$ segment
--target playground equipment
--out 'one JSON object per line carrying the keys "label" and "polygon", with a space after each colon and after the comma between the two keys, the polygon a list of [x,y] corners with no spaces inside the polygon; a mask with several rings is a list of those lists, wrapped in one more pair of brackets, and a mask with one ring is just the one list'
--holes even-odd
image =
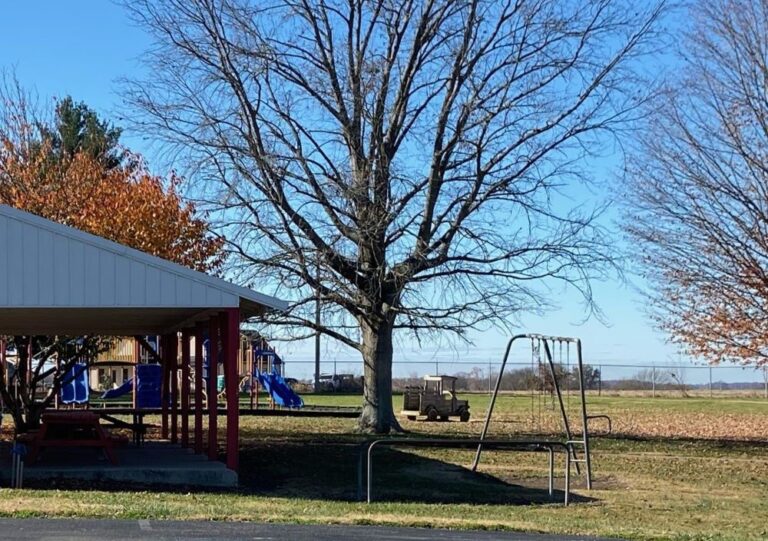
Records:
{"label": "playground equipment", "polygon": [[[497,379],[480,438],[481,442],[485,440],[504,372],[513,343],[519,339],[531,339],[532,365],[535,356],[543,351],[548,365],[552,388],[558,402],[565,436],[565,441],[576,467],[577,472],[582,473],[579,464],[585,464],[586,484],[588,489],[592,489],[592,475],[588,424],[590,419],[606,417],[604,415],[594,416],[589,416],[587,412],[581,340],[577,338],[549,336],[538,334],[521,334],[512,337],[508,343]],[[558,373],[553,357],[556,342],[559,346],[562,354],[562,345],[566,344],[567,363],[570,367],[570,344],[575,344],[579,387],[579,410],[582,428],[580,439],[575,439],[571,426],[567,409],[562,396]],[[480,443],[477,448],[476,454],[471,470],[476,471],[484,444]],[[576,446],[582,447],[583,458],[579,458]]]}
{"label": "playground equipment", "polygon": [[[136,374],[136,408],[159,408],[161,405],[162,367],[157,364],[140,364],[135,366]],[[120,397],[134,391],[134,378],[128,378],[123,384],[116,388],[105,391],[100,397],[102,399],[112,399]]]}
{"label": "playground equipment", "polygon": [[[571,463],[575,464],[577,473],[582,473],[579,464],[584,464],[587,490],[592,488],[591,466],[588,423],[590,419],[601,418],[607,420],[610,427],[610,419],[603,415],[587,416],[584,375],[581,342],[578,338],[548,336],[537,334],[522,334],[512,337],[507,346],[482,431],[480,439],[398,439],[376,440],[364,442],[360,452],[358,480],[358,493],[362,498],[363,484],[363,472],[367,470],[367,483],[366,498],[369,503],[372,499],[372,479],[373,475],[372,458],[373,449],[378,446],[446,447],[459,448],[476,445],[476,453],[472,468],[472,472],[477,470],[483,448],[502,449],[526,451],[546,451],[548,455],[549,474],[548,481],[548,493],[551,498],[554,494],[554,457],[557,449],[565,452],[565,479],[564,504],[568,505],[570,497],[570,477]],[[560,440],[551,438],[499,439],[490,439],[486,437],[505,369],[513,343],[518,340],[526,338],[531,339],[532,367],[537,359],[541,369],[541,352],[543,351],[549,369],[548,381],[551,386],[553,396],[557,397],[565,435],[564,439]],[[567,408],[562,396],[558,371],[553,358],[554,345],[559,343],[561,355],[560,364],[562,366],[562,345],[566,344],[567,366],[570,367],[570,344],[574,344],[577,354],[577,361],[581,426],[581,437],[577,438],[573,431]],[[579,458],[579,447],[583,453],[583,458]]]}
{"label": "playground equipment", "polygon": [[246,380],[249,387],[251,409],[257,408],[259,400],[259,387],[263,388],[270,398],[271,406],[281,406],[291,408],[302,408],[304,404],[302,399],[293,390],[283,377],[284,362],[273,348],[269,346],[264,338],[259,338],[251,341],[250,354],[251,372]]}
{"label": "playground equipment", "polygon": [[424,379],[424,385],[419,387],[411,386],[406,388],[404,395],[404,403],[402,415],[406,415],[409,420],[415,420],[419,416],[426,416],[428,421],[447,420],[451,417],[459,417],[462,422],[469,422],[470,414],[468,400],[458,400],[455,393],[456,378],[451,376],[432,376],[426,375]]}
{"label": "playground equipment", "polygon": [[267,349],[266,347],[258,348],[252,349],[254,372],[273,372],[282,375],[284,363],[278,354],[272,349]]}
{"label": "playground equipment", "polygon": [[158,364],[141,364],[136,366],[136,384],[135,395],[137,408],[160,408],[162,404],[161,396],[162,380],[162,367]]}
{"label": "playground equipment", "polygon": [[124,381],[118,388],[110,389],[102,393],[100,397],[102,399],[111,399],[119,397],[129,393],[133,390],[133,378],[128,378],[130,379]]}
{"label": "playground equipment", "polygon": [[73,404],[81,405],[87,403],[89,399],[88,366],[84,363],[77,363],[70,368],[65,375],[61,384],[60,397],[61,403],[68,405]]}
{"label": "playground equipment", "polygon": [[270,396],[276,405],[293,408],[300,408],[304,405],[303,401],[291,388],[286,382],[284,378],[274,371],[269,373],[261,372],[255,373],[258,381],[264,389]]}

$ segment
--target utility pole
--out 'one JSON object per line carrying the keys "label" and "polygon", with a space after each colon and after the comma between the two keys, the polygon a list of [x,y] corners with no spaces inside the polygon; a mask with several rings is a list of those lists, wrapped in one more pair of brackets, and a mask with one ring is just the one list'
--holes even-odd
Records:
{"label": "utility pole", "polygon": [[488,391],[489,397],[492,393],[492,365],[490,360],[489,359],[488,368]]}
{"label": "utility pole", "polygon": [[[316,298],[315,301],[315,323],[316,327],[315,336],[315,357],[314,380],[314,390],[316,393],[320,391],[320,338],[320,325],[321,313],[320,290],[318,286],[315,291]],[[318,257],[316,271],[316,279],[319,285],[320,281],[320,268],[319,255]]]}

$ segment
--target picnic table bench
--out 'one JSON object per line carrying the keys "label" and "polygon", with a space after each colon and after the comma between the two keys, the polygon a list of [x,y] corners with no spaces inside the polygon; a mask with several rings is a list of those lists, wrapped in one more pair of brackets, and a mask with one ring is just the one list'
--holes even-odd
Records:
{"label": "picnic table bench", "polygon": [[30,444],[31,448],[27,460],[30,465],[34,464],[41,449],[48,447],[101,447],[107,457],[113,465],[118,465],[118,460],[114,450],[114,441],[99,422],[100,417],[95,413],[88,411],[58,411],[43,413],[40,430],[32,438]]}
{"label": "picnic table bench", "polygon": [[[138,448],[143,445],[148,428],[154,426],[144,422],[145,411],[128,408],[123,409],[111,409],[107,411],[100,411],[97,409],[90,410],[97,414],[100,418],[110,423],[111,427],[131,430],[133,437],[133,442]],[[119,419],[114,415],[131,415],[132,419],[130,422]]]}

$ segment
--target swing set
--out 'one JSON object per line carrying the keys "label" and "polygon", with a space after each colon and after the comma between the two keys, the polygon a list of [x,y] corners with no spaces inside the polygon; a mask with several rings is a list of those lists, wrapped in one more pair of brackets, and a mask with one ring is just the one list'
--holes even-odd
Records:
{"label": "swing set", "polygon": [[[608,425],[607,433],[611,433],[611,419],[605,415],[588,415],[586,404],[586,390],[583,366],[581,340],[577,338],[528,334],[520,334],[512,337],[508,343],[479,439],[420,439],[416,438],[371,440],[364,443],[360,449],[358,480],[358,494],[362,499],[365,471],[367,475],[366,501],[371,502],[373,486],[372,463],[374,448],[384,446],[431,447],[456,447],[477,446],[471,471],[477,471],[483,448],[548,452],[548,492],[551,499],[554,493],[554,455],[557,450],[565,450],[565,471],[564,504],[569,505],[571,463],[575,464],[578,475],[584,471],[587,489],[592,490],[592,473],[590,451],[589,421],[598,418],[606,420]],[[487,435],[494,408],[512,346],[517,340],[531,340],[531,376],[539,380],[539,417],[541,413],[542,394],[547,391],[556,398],[562,420],[564,436],[563,440],[531,438],[521,439],[487,439]],[[579,415],[582,428],[580,434],[573,432],[570,417],[571,344],[576,353],[577,379],[579,383]],[[564,401],[558,369],[566,366],[566,389],[567,397]],[[535,389],[532,385],[531,416],[535,421]],[[559,346],[559,367],[555,364],[554,356]],[[563,364],[563,346],[565,346],[566,364]],[[542,362],[542,352],[547,363]]]}
{"label": "swing set", "polygon": [[[507,362],[513,345],[518,340],[530,339],[531,345],[531,376],[538,376],[539,384],[539,421],[541,414],[541,397],[545,391],[549,391],[557,400],[562,421],[565,442],[571,454],[571,461],[575,464],[577,472],[581,474],[580,464],[584,464],[587,490],[592,488],[592,473],[588,424],[591,419],[607,419],[610,426],[610,419],[603,415],[588,415],[587,411],[581,340],[577,338],[540,335],[542,334],[520,334],[512,337],[508,343],[486,416],[472,467],[472,472],[477,469],[499,391]],[[570,361],[571,345],[575,345],[579,406],[579,414],[582,428],[580,436],[574,434],[569,416],[570,408],[566,406],[563,396],[558,368],[563,366],[563,344],[566,350],[567,384],[567,400],[570,407]],[[535,419],[535,388],[531,385],[531,417]],[[560,354],[559,367],[555,363],[554,356],[558,346]],[[577,451],[577,447],[581,447],[582,458]],[[542,363],[542,351],[547,364]]]}

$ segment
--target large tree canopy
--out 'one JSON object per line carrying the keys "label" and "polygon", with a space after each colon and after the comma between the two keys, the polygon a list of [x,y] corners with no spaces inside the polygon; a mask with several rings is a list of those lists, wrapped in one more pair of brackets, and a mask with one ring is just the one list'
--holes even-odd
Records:
{"label": "large tree canopy", "polygon": [[768,3],[764,0],[723,0],[691,5],[695,25],[685,43],[680,80],[671,85],[646,131],[630,164],[631,187],[628,229],[637,246],[641,268],[651,285],[650,294],[657,322],[688,352],[714,362],[725,361],[764,364],[768,361],[768,93]]}
{"label": "large tree canopy", "polygon": [[[186,157],[198,183],[192,188],[226,236],[234,267],[243,281],[274,287],[294,301],[290,314],[275,323],[319,331],[359,350],[364,361],[365,389],[361,428],[385,431],[396,425],[391,404],[391,368],[394,331],[463,333],[487,322],[501,322],[542,305],[536,285],[544,277],[575,284],[590,301],[589,279],[604,271],[611,257],[592,211],[567,201],[574,183],[585,177],[582,158],[630,119],[649,92],[637,77],[636,60],[648,50],[662,8],[622,1],[498,0],[328,0],[144,0],[125,4],[154,35],[157,43],[148,56],[152,77],[129,87],[128,98],[144,113],[141,129],[162,136]],[[316,324],[311,307],[318,297],[323,303],[322,324]]]}

